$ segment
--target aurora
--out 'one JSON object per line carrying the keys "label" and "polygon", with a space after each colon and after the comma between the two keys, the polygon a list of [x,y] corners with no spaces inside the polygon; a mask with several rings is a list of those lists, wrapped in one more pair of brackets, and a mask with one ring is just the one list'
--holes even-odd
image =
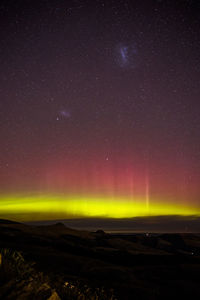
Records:
{"label": "aurora", "polygon": [[156,201],[149,204],[139,198],[131,201],[127,197],[114,199],[107,197],[85,197],[57,195],[38,195],[22,196],[6,195],[1,197],[1,207],[0,218],[11,218],[17,221],[48,220],[59,218],[78,218],[82,217],[85,218],[91,217],[110,218],[124,218],[171,215],[190,216],[195,215],[200,217],[200,208],[193,206],[194,207],[178,204],[172,204]]}
{"label": "aurora", "polygon": [[[141,1],[137,4],[125,1],[86,1],[80,6],[72,0],[74,4],[69,1],[62,1],[55,8],[46,1],[36,1],[30,6],[24,0],[24,5],[11,5],[7,0],[1,8],[3,18],[1,50],[1,88],[0,111],[1,115],[0,138],[0,217],[14,220],[54,220],[62,218],[132,218],[140,216],[175,215],[199,215],[200,203],[200,144],[199,140],[200,118],[199,56],[200,48],[198,27],[191,17],[187,6],[194,5],[193,1],[184,1],[180,6],[174,1],[169,6],[162,1],[154,1],[156,5]],[[183,12],[178,13],[182,6]]]}

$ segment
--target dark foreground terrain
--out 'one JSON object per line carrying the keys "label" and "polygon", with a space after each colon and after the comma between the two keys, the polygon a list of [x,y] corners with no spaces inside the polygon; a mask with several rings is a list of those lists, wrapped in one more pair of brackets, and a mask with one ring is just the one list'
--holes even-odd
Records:
{"label": "dark foreground terrain", "polygon": [[0,299],[35,299],[39,300],[80,299],[88,300],[121,299],[200,299],[200,234],[141,234],[121,235],[107,234],[100,230],[96,232],[77,231],[66,227],[61,223],[45,226],[31,226],[4,220],[0,220]]}

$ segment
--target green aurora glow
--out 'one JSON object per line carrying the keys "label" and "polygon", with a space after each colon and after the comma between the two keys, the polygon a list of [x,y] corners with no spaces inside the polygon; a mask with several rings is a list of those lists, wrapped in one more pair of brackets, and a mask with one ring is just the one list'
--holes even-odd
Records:
{"label": "green aurora glow", "polygon": [[20,196],[5,195],[0,197],[1,205],[0,218],[6,218],[18,221],[47,220],[66,218],[94,217],[107,218],[127,218],[147,216],[153,216],[174,215],[187,216],[196,215],[200,216],[200,207],[182,205],[156,201],[150,203],[150,205],[138,198],[134,200],[129,200],[131,199],[121,197],[113,199],[108,197],[81,197],[57,195],[58,196],[42,195]]}

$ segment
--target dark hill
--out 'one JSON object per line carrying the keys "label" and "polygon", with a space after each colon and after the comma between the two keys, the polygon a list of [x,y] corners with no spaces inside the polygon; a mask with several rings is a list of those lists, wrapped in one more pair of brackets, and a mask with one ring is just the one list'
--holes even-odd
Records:
{"label": "dark hill", "polygon": [[21,224],[18,222],[12,221],[4,219],[0,219],[0,224]]}
{"label": "dark hill", "polygon": [[[27,265],[34,263],[34,276],[25,271],[27,277],[33,279],[32,288],[29,292],[29,298],[48,299],[55,291],[60,299],[78,299],[78,294],[83,293],[86,299],[115,299],[113,295],[118,299],[167,299],[172,298],[179,289],[179,298],[192,297],[200,298],[200,292],[199,288],[200,280],[200,236],[196,234],[134,234],[128,235],[108,234],[100,230],[94,232],[80,231],[68,228],[62,223],[45,226],[30,226],[6,220],[0,220],[0,250],[9,253],[7,260],[13,262],[9,268],[14,268],[13,260],[18,252],[23,258],[23,266],[20,270],[28,269]],[[0,284],[0,293],[4,293],[3,299],[14,299],[9,294],[22,292],[16,282],[12,280],[12,288],[5,290],[10,281]],[[34,294],[34,284],[36,286],[35,290],[40,291],[40,285],[47,284],[49,288],[44,297],[39,294]],[[22,285],[25,290],[28,284],[23,277]],[[74,291],[73,297],[68,295],[70,290]],[[90,288],[84,290],[84,285]],[[16,276],[20,276],[15,269]]]}

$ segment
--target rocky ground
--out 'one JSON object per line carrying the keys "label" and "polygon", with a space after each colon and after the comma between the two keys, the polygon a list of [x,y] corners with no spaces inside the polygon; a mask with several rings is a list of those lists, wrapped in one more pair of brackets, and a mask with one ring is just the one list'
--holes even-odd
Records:
{"label": "rocky ground", "polygon": [[107,234],[100,230],[96,232],[78,231],[65,227],[62,223],[46,226],[31,226],[4,220],[0,220],[0,299],[47,299],[51,300],[64,299],[106,299],[165,299],[174,298],[178,291],[179,298],[195,297],[200,299],[200,235],[196,234],[133,234],[129,235]]}

